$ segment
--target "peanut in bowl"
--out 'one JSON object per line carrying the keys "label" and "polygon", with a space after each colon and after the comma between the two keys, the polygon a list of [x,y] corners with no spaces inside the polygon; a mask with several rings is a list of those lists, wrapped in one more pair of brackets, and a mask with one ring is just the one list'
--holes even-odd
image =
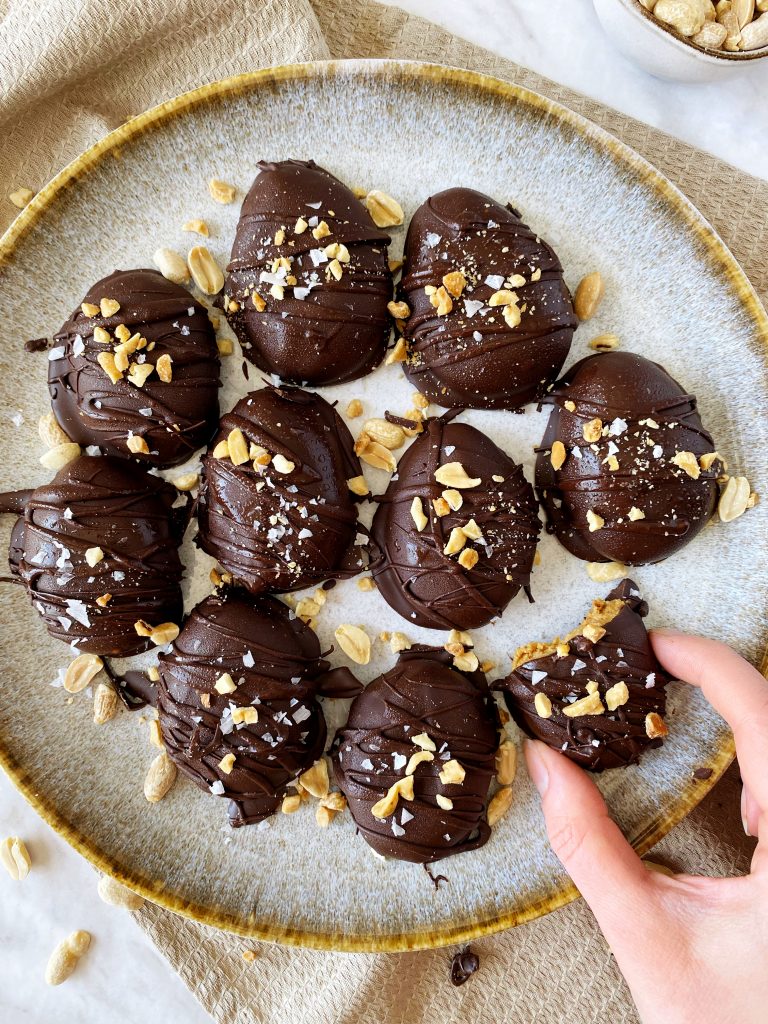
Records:
{"label": "peanut in bowl", "polygon": [[594,0],[594,7],[604,29],[622,53],[645,70],[658,77],[685,82],[702,82],[727,77],[757,66],[762,58],[768,56],[768,4],[763,0],[678,0]]}

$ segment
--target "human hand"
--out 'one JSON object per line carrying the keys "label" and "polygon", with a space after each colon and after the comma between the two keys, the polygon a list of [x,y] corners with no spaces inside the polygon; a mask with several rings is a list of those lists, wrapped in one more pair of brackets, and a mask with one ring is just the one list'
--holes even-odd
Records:
{"label": "human hand", "polygon": [[530,775],[540,793],[551,845],[593,912],[629,986],[644,1024],[760,1024],[768,1022],[768,721],[768,681],[723,643],[669,631],[653,631],[650,635],[657,658],[672,677],[696,684],[733,730],[743,782],[742,819],[749,835],[760,836],[748,877],[712,878],[681,874],[671,877],[647,870],[610,817],[602,797],[586,772],[539,741],[525,741],[525,753]]}

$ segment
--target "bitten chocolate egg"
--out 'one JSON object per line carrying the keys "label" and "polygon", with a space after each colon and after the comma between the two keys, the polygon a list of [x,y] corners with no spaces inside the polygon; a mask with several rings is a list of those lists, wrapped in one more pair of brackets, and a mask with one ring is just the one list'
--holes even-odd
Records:
{"label": "bitten chocolate egg", "polygon": [[553,406],[536,462],[536,486],[547,517],[547,527],[571,553],[582,559],[638,565],[660,561],[684,546],[698,534],[715,510],[718,490],[716,480],[724,465],[701,421],[694,396],[687,393],[661,366],[633,353],[614,351],[585,358],[572,367],[544,401]]}
{"label": "bitten chocolate egg", "polygon": [[370,372],[383,358],[390,327],[386,306],[393,294],[387,254],[388,235],[376,227],[365,207],[341,181],[311,161],[260,162],[260,171],[244,201],[225,281],[224,309],[247,357],[259,368],[296,384],[325,385],[353,380]]}
{"label": "bitten chocolate egg", "polygon": [[80,457],[63,467],[50,483],[29,491],[0,495],[0,511],[22,513],[12,531],[9,560],[12,573],[20,579],[51,635],[80,651],[112,656],[129,656],[168,639],[149,636],[154,627],[181,622],[182,609],[181,582],[182,568],[177,549],[184,527],[171,510],[177,495],[173,487],[134,464],[112,457]]}
{"label": "bitten chocolate egg", "polygon": [[117,271],[95,284],[55,337],[54,348],[49,351],[49,389],[55,417],[72,440],[84,445],[97,445],[102,452],[137,459],[152,466],[167,467],[185,461],[214,434],[219,414],[218,393],[220,364],[215,335],[205,308],[184,289],[152,269]]}
{"label": "bitten chocolate egg", "polygon": [[521,587],[528,588],[540,525],[533,489],[518,466],[486,436],[472,426],[443,419],[430,419],[425,430],[401,459],[397,473],[382,497],[372,523],[370,544],[372,573],[382,597],[407,621],[431,628],[468,630],[482,626],[500,614]]}
{"label": "bitten chocolate egg", "polygon": [[446,407],[516,410],[545,394],[566,359],[577,322],[560,263],[552,248],[524,223],[513,207],[504,207],[483,194],[467,188],[452,188],[432,196],[417,210],[410,224],[405,247],[406,264],[399,294],[412,311],[404,326],[409,353],[406,371],[413,384],[432,401]]}
{"label": "bitten chocolate egg", "polygon": [[583,622],[563,639],[548,643],[530,643],[514,653],[511,675],[493,684],[493,689],[502,690],[508,707],[517,724],[529,735],[541,740],[589,770],[600,771],[637,762],[645,750],[660,746],[668,730],[664,721],[667,677],[654,656],[643,620],[649,609],[632,580],[623,580],[605,600],[596,600]]}
{"label": "bitten chocolate egg", "polygon": [[221,421],[219,431],[203,461],[203,477],[198,500],[199,546],[217,559],[238,583],[254,593],[292,590],[320,583],[331,577],[355,575],[362,567],[359,549],[355,548],[357,514],[348,480],[362,480],[360,463],[354,453],[352,437],[338,413],[319,395],[290,387],[274,388],[270,386],[245,396]]}
{"label": "bitten chocolate egg", "polygon": [[427,863],[483,846],[491,832],[484,811],[498,743],[498,717],[482,672],[461,672],[450,666],[451,658],[445,651],[428,648],[413,648],[400,654],[396,667],[370,683],[351,705],[347,724],[337,732],[332,749],[335,780],[345,796],[359,832],[373,849],[384,856],[420,863]]}
{"label": "bitten chocolate egg", "polygon": [[167,752],[179,769],[201,788],[228,799],[230,825],[237,826],[255,823],[271,815],[279,806],[288,784],[321,757],[326,739],[326,723],[315,695],[320,678],[329,666],[321,657],[317,635],[278,600],[268,596],[254,597],[228,590],[222,595],[208,596],[192,610],[171,649],[159,658],[158,706],[160,725]]}

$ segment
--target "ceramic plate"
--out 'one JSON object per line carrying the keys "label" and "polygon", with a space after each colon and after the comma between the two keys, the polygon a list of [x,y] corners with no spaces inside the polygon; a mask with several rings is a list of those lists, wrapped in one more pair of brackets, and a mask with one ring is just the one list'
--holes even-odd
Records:
{"label": "ceramic plate", "polygon": [[[698,398],[704,419],[734,472],[749,476],[756,490],[767,495],[768,418],[754,413],[768,404],[765,315],[741,270],[709,226],[668,181],[614,138],[562,107],[508,84],[464,71],[410,63],[346,62],[267,70],[205,87],[142,115],[109,136],[59,175],[20,216],[0,244],[0,412],[3,454],[0,489],[37,485],[49,476],[39,465],[38,417],[47,410],[46,356],[25,353],[21,342],[55,331],[93,281],[118,268],[147,266],[157,245],[186,250],[193,241],[180,228],[191,217],[204,217],[212,228],[210,248],[223,266],[231,247],[239,205],[217,206],[206,190],[211,176],[233,182],[243,197],[262,159],[313,158],[352,186],[382,189],[402,202],[407,218],[428,195],[450,186],[470,185],[514,206],[558,250],[572,290],[585,272],[600,269],[607,291],[598,317],[577,329],[570,362],[587,354],[589,338],[609,330],[620,335],[622,347],[663,363]],[[204,922],[256,937],[342,950],[406,949],[447,944],[518,923],[561,905],[576,895],[547,844],[539,803],[523,767],[517,776],[513,807],[483,849],[441,863],[449,882],[436,891],[420,866],[378,860],[357,835],[348,813],[320,831],[309,806],[264,828],[228,829],[224,804],[181,780],[162,803],[148,805],[141,787],[152,756],[145,715],[124,713],[103,727],[93,726],[91,702],[49,686],[68,659],[67,648],[49,639],[20,587],[1,589],[2,645],[0,740],[3,767],[41,814],[90,860],[160,904]],[[650,621],[722,637],[759,662],[766,645],[766,503],[731,524],[712,523],[683,552],[661,564],[632,573],[651,605]],[[670,687],[670,739],[639,766],[606,774],[598,781],[618,822],[639,850],[646,850],[702,798],[733,756],[731,734],[696,692],[679,684]],[[551,538],[544,538],[533,580],[534,606],[519,595],[499,622],[476,632],[476,650],[505,674],[509,655],[521,642],[559,635],[579,622],[590,600],[607,592]],[[406,633],[415,642],[445,642],[445,636],[407,626],[376,593],[362,593],[348,580],[331,592],[317,628],[326,649],[342,621]],[[407,411],[412,390],[396,365],[352,384],[323,390],[343,411],[351,397],[362,399],[367,415]],[[463,414],[533,472],[533,452],[547,415],[530,409],[523,416],[496,412]],[[182,553],[188,569],[187,606],[205,591],[210,560],[194,550],[188,538]],[[224,409],[248,388],[238,353],[225,361]],[[366,682],[393,663],[388,645],[376,643],[374,658],[360,673]],[[332,728],[344,715],[341,702],[325,702]],[[387,478],[366,468],[373,492],[382,490]],[[394,230],[392,256],[400,253],[405,229]],[[691,778],[700,766],[713,769],[708,782]],[[2,542],[7,540],[12,518],[4,516]]]}

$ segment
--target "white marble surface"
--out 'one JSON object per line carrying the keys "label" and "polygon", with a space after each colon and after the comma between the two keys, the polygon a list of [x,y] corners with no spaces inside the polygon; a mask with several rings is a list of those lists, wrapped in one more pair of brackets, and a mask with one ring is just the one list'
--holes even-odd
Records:
{"label": "white marble surface", "polygon": [[628,62],[604,34],[589,0],[384,0],[426,18],[467,39],[710,152],[755,175],[768,179],[768,59],[752,63],[737,78],[723,82],[701,85],[677,84],[655,79]]}
{"label": "white marble surface", "polygon": [[[86,1024],[98,1020],[100,1024],[200,1024],[209,1019],[125,912],[106,906],[97,898],[95,872],[37,817],[5,778],[0,776],[0,836],[20,835],[27,841],[35,868],[23,883],[13,882],[0,870],[0,943],[4,952],[0,969],[0,1020],[23,1024]],[[714,153],[757,176],[768,177],[768,104],[768,62],[729,82],[705,86],[674,85],[654,79],[633,67],[607,42],[588,0],[459,0],[402,0],[400,6],[422,15],[467,38]],[[76,928],[88,929],[94,936],[93,946],[67,984],[51,990],[42,981],[47,956],[60,939]]]}
{"label": "white marble surface", "polygon": [[[15,834],[25,839],[33,865],[28,877],[20,882],[14,881],[0,867],[0,1021],[6,1024],[202,1024],[211,1019],[132,920],[129,912],[103,904],[97,893],[97,875],[93,868],[43,822],[0,772],[0,838]],[[78,928],[92,933],[92,944],[74,973],[62,986],[50,987],[43,982],[47,959],[59,941]]]}

